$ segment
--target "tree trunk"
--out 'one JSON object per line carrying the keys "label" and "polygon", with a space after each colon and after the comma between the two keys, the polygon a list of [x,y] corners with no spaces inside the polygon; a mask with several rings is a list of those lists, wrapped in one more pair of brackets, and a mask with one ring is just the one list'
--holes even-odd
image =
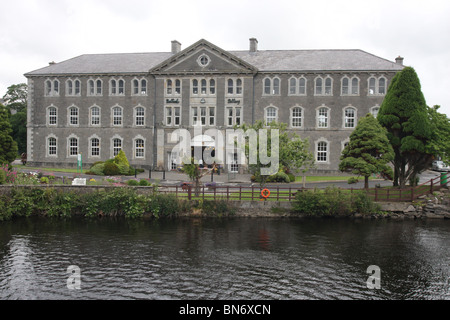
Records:
{"label": "tree trunk", "polygon": [[367,189],[369,188],[369,176],[365,176],[364,179],[365,177],[364,188]]}

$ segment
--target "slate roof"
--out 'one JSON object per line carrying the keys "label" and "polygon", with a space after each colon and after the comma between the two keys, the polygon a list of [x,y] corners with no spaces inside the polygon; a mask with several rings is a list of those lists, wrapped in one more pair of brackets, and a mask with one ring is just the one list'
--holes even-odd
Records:
{"label": "slate roof", "polygon": [[[356,48],[355,50],[269,50],[253,52],[245,51],[228,51],[232,54],[255,67],[261,72],[283,72],[290,71],[294,72],[341,71],[397,71],[402,70],[403,66],[391,61],[376,56]],[[86,54],[27,73],[25,76],[76,74],[112,74],[145,73],[174,55],[170,52],[158,52],[156,53],[132,53],[110,54]]]}

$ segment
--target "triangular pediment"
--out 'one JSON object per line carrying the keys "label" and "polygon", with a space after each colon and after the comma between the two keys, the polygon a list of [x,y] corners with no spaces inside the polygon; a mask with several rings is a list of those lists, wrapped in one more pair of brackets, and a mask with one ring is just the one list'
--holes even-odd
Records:
{"label": "triangular pediment", "polygon": [[257,68],[249,64],[241,59],[203,39],[183,50],[179,52],[150,70],[148,71],[153,74],[210,74],[225,73],[248,74],[252,74],[257,72]]}

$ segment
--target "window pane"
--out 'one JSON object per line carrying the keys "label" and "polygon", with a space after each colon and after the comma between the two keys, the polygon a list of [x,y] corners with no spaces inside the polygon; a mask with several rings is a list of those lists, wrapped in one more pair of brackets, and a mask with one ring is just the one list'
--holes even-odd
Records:
{"label": "window pane", "polygon": [[296,93],[297,80],[295,78],[291,78],[289,84],[289,91],[291,95],[297,94]]}
{"label": "window pane", "polygon": [[359,80],[357,78],[353,78],[352,81],[352,95],[357,95],[359,92]]}
{"label": "window pane", "polygon": [[267,78],[264,81],[264,94],[265,94],[269,95],[271,92],[271,80]]}
{"label": "window pane", "polygon": [[322,109],[319,109],[318,120],[318,127],[323,128],[329,127],[328,126],[328,109],[324,108],[320,108]]}
{"label": "window pane", "polygon": [[242,94],[242,81],[241,79],[237,79],[236,84],[236,94]]}
{"label": "window pane", "polygon": [[370,78],[369,83],[369,93],[370,95],[374,95],[376,91],[376,82],[375,78]]}
{"label": "window pane", "polygon": [[193,80],[193,94],[198,94],[198,80]]}
{"label": "window pane", "polygon": [[181,81],[177,79],[176,81],[175,79],[175,93],[177,94],[181,94]]}
{"label": "window pane", "polygon": [[316,79],[316,94],[322,94],[322,80],[323,79],[320,78]]}
{"label": "window pane", "polygon": [[276,95],[280,94],[280,80],[277,78],[276,77],[273,81],[273,94]]}
{"label": "window pane", "polygon": [[331,95],[332,93],[332,82],[331,78],[327,78],[325,81],[325,94],[327,95]]}
{"label": "window pane", "polygon": [[211,79],[210,82],[210,94],[215,94],[215,80]]}
{"label": "window pane", "polygon": [[349,82],[348,78],[344,78],[342,82],[342,95],[348,95],[349,93]]}
{"label": "window pane", "polygon": [[102,93],[102,82],[101,80],[97,80],[97,92],[96,90],[97,95],[101,95]]}
{"label": "window pane", "polygon": [[380,78],[379,81],[379,94],[385,94],[386,92],[386,80],[384,78]]}
{"label": "window pane", "polygon": [[143,95],[147,94],[147,82],[144,78],[142,81],[141,79],[141,94]]}
{"label": "window pane", "polygon": [[228,82],[227,88],[228,88],[227,90],[228,94],[233,94],[234,92],[234,81],[232,79],[228,79],[228,80],[227,84]]}
{"label": "window pane", "polygon": [[206,94],[207,92],[207,81],[204,79],[202,79],[201,82],[201,92],[202,94]]}
{"label": "window pane", "polygon": [[300,78],[299,81],[299,94],[303,95],[306,94],[306,79],[302,78]]}

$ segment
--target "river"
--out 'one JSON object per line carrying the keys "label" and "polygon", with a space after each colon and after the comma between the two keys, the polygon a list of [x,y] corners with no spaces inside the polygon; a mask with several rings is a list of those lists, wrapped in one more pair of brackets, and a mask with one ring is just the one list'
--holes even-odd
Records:
{"label": "river", "polygon": [[[95,299],[209,300],[236,299],[290,300],[294,299],[317,300],[375,300],[450,299],[450,220],[415,220],[400,221],[380,220],[320,219],[279,219],[249,218],[148,220],[101,219],[87,220],[75,218],[70,220],[31,218],[0,223],[0,299],[80,300]],[[376,266],[380,272],[375,280],[368,271],[369,266]],[[378,284],[379,288],[369,289],[367,283]]]}

